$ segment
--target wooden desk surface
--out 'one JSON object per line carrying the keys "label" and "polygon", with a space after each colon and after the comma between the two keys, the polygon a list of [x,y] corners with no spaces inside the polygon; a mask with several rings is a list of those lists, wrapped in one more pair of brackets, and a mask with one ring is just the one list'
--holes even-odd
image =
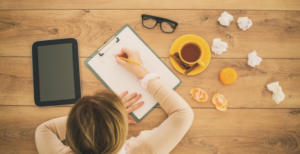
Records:
{"label": "wooden desk surface", "polygon": [[[190,129],[179,144],[173,149],[172,154],[196,154],[200,153],[209,154],[233,154],[248,153],[293,154],[300,153],[300,11],[300,1],[296,0],[254,0],[250,1],[230,0],[214,0],[210,1],[202,0],[170,0],[162,1],[156,0],[146,1],[128,0],[124,1],[96,0],[81,1],[77,0],[63,0],[59,1],[51,0],[44,1],[34,0],[19,0],[15,1],[1,0],[0,7],[0,153],[12,153],[33,154],[37,153],[34,140],[34,135],[36,127],[43,122],[53,118],[67,115],[70,110],[71,106],[39,108],[34,105],[33,95],[31,47],[34,41],[42,40],[73,37],[77,39],[79,44],[82,91],[84,95],[93,93],[97,90],[105,88],[83,63],[86,58],[127,22],[183,82],[176,90],[191,106],[195,114],[195,119]],[[193,76],[187,76],[180,74],[172,67],[168,55],[172,43],[175,39],[185,34],[195,34],[204,38],[211,47],[213,38],[220,38],[228,43],[227,51],[220,56],[212,54],[212,59],[210,65],[203,73]],[[198,103],[189,96],[189,88],[199,87],[207,91],[210,98],[217,92],[223,93],[229,101],[227,112],[220,112],[216,110],[210,100],[205,103]],[[151,30],[144,28],[141,24],[141,17],[142,13],[165,17],[178,22],[179,26],[173,34],[163,34],[158,26]],[[166,114],[159,106],[140,123],[130,126],[129,137],[138,135],[140,131],[154,128],[167,118]],[[237,70],[238,78],[234,84],[224,86],[218,78],[221,69],[230,66]],[[286,96],[285,100],[278,105],[271,99],[272,93],[266,89],[266,84],[278,81]],[[217,19],[223,11],[227,11],[234,16],[234,20],[229,27],[224,27],[217,23]],[[253,68],[247,65],[247,54],[255,50],[263,60],[260,65]],[[236,24],[237,18],[247,16],[253,21],[253,26],[245,31],[240,30]]]}

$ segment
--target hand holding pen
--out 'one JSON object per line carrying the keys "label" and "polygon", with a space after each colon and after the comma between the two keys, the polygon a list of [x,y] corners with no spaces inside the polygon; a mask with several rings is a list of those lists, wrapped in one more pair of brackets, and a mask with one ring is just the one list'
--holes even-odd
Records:
{"label": "hand holding pen", "polygon": [[[119,54],[115,55],[117,63],[123,66],[129,71],[139,78],[142,79],[143,77],[149,73],[143,65],[143,63],[140,56],[139,52],[137,51],[126,48],[122,48],[121,52]],[[129,60],[124,60],[125,58]],[[123,59],[121,58],[122,56],[123,58]],[[141,64],[142,66],[140,66]]]}

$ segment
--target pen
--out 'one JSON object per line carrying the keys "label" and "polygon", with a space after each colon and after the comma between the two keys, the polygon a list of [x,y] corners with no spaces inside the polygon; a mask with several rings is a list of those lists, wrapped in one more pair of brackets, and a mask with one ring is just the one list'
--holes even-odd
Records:
{"label": "pen", "polygon": [[[138,65],[142,67],[144,67],[144,65],[134,61],[128,59],[123,57],[118,57],[128,62]],[[116,56],[115,54],[114,56]]]}

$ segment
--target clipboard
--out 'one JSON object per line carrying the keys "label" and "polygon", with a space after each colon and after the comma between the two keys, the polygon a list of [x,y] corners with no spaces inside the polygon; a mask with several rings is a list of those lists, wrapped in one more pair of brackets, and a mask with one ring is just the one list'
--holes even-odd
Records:
{"label": "clipboard", "polygon": [[[147,93],[153,97],[152,95],[147,92],[147,90],[140,89],[137,87],[138,83],[138,79],[132,74],[128,72],[125,68],[121,66],[117,66],[113,55],[112,59],[112,53],[119,53],[122,46],[120,45],[126,41],[127,41],[126,45],[129,44],[137,44],[137,46],[141,47],[147,52],[143,53],[140,52],[144,65],[145,63],[147,71],[151,72],[151,70],[148,70],[147,66],[151,69],[155,71],[162,71],[160,75],[162,74],[167,76],[161,76],[162,81],[163,79],[175,90],[181,83],[181,81],[153,51],[137,34],[127,23],[122,28],[109,39],[93,53],[90,57],[86,59],[84,63],[101,82],[106,88],[113,91],[118,94],[121,93],[120,89],[116,86],[114,82],[118,82],[118,79],[125,81],[123,86],[119,86],[120,88],[126,86],[127,81],[132,83],[140,91],[135,91],[138,93],[142,92]],[[147,109],[141,109],[147,102],[147,100],[153,102],[153,100],[150,96],[146,96],[143,94],[141,99],[144,97],[149,98],[146,100],[144,100],[144,105],[135,111],[131,112],[130,115],[138,122],[142,121],[148,114],[156,108],[159,103],[156,100],[155,104],[150,104],[151,108],[150,109],[149,104]],[[118,70],[118,72],[124,73],[124,75],[128,77],[125,79],[121,77],[116,77],[113,75],[109,76],[109,74],[101,72],[102,71],[100,67],[104,68],[111,67],[116,67],[109,72],[112,73],[111,71]],[[152,56],[152,60],[156,61],[156,63],[149,63],[146,65],[147,60]],[[102,57],[104,62],[107,58],[108,64],[110,61],[110,65],[102,62]],[[142,57],[144,54],[148,54],[146,59]],[[151,65],[160,65],[160,68],[155,68],[157,67]],[[130,36],[131,39],[126,39],[126,35]],[[165,78],[172,79],[172,83]],[[105,64],[108,67],[104,67]],[[128,87],[132,89],[132,86]]]}

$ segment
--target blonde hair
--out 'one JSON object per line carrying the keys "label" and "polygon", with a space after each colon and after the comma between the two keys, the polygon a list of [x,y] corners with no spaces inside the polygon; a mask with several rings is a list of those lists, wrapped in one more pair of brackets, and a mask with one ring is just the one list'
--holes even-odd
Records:
{"label": "blonde hair", "polygon": [[105,90],[96,93],[95,95],[89,96],[85,96],[78,100],[71,110],[67,120],[67,135],[66,139],[68,144],[73,151],[77,154],[95,154],[118,153],[121,149],[125,142],[128,134],[128,128],[127,115],[126,110],[120,98],[113,92],[109,90]]}

